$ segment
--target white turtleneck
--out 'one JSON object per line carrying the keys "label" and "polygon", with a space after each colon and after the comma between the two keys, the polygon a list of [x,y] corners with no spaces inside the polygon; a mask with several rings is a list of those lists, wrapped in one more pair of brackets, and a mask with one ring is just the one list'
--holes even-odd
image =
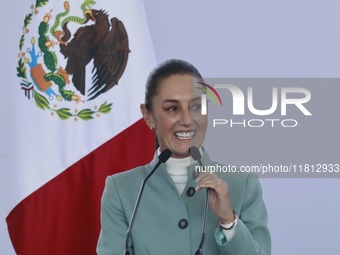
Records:
{"label": "white turtleneck", "polygon": [[167,162],[165,163],[165,167],[169,175],[173,181],[176,187],[179,194],[182,194],[185,188],[188,178],[187,166],[191,165],[190,164],[190,157],[186,157],[188,158],[169,158]]}

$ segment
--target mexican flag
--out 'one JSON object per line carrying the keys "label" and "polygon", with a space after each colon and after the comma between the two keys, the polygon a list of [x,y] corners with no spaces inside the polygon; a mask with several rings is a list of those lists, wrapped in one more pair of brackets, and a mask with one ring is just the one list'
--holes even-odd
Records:
{"label": "mexican flag", "polygon": [[106,176],[149,162],[154,152],[154,137],[141,118],[139,106],[144,100],[145,83],[149,73],[156,64],[142,1],[130,0],[121,1],[115,0],[106,1],[80,0],[59,1],[45,0],[31,0],[19,5],[14,1],[6,1],[6,9],[12,12],[2,17],[2,28],[12,31],[6,37],[7,50],[1,61],[4,72],[6,92],[1,95],[2,107],[5,116],[2,128],[1,160],[2,165],[0,185],[2,193],[1,202],[1,216],[6,217],[6,227],[1,226],[1,237],[8,235],[14,249],[2,251],[1,254],[40,255],[59,255],[94,254],[100,230],[100,202]]}

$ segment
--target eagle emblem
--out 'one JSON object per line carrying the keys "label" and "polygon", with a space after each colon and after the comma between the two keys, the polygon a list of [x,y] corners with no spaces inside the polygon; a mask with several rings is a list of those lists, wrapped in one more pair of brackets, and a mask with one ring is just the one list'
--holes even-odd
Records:
{"label": "eagle emblem", "polygon": [[[125,70],[128,60],[129,51],[128,35],[123,23],[115,17],[110,19],[108,14],[105,10],[92,8],[96,3],[92,0],[86,0],[71,13],[71,7],[69,2],[65,1],[59,11],[51,9],[41,15],[41,9],[47,5],[48,0],[37,0],[35,5],[31,6],[30,13],[24,18],[23,34],[21,38],[19,47],[17,75],[21,80],[20,85],[28,99],[33,98],[37,106],[42,109],[51,111],[52,116],[56,115],[64,120],[70,118],[88,120],[111,111],[112,103],[103,102],[100,106],[96,105],[92,108],[82,108],[78,105],[86,106],[85,102],[91,102],[117,85]],[[32,33],[31,30],[33,17],[40,18],[38,27]],[[91,79],[86,78],[86,71],[89,64],[92,65]],[[63,102],[68,103],[66,108]]]}

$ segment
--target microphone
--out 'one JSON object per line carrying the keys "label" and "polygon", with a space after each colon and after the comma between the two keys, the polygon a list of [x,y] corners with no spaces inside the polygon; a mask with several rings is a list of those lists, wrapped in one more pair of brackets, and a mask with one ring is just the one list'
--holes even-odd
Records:
{"label": "microphone", "polygon": [[158,162],[157,163],[153,169],[146,177],[143,181],[140,188],[135,205],[134,209],[133,210],[131,218],[130,223],[127,230],[125,242],[125,246],[124,255],[133,255],[132,251],[131,250],[128,246],[129,240],[130,239],[133,226],[136,217],[140,202],[144,189],[146,182],[160,165],[161,163],[165,163],[171,156],[172,152],[168,149],[165,149],[164,151],[160,153]]}
{"label": "microphone", "polygon": [[197,148],[198,147],[192,146],[189,149],[189,153],[192,158],[200,164],[200,166],[204,166],[203,165],[201,161],[201,154]]}
{"label": "microphone", "polygon": [[[207,195],[206,195],[204,211],[202,229],[202,235],[200,243],[198,248],[195,252],[194,255],[203,255],[203,246],[205,241],[206,231],[206,225],[208,212],[208,208],[210,193],[210,188],[208,188],[207,191]],[[201,159],[201,154],[197,148],[198,147],[192,146],[189,149],[189,153],[192,158],[199,163],[199,164],[202,168],[203,166]]]}

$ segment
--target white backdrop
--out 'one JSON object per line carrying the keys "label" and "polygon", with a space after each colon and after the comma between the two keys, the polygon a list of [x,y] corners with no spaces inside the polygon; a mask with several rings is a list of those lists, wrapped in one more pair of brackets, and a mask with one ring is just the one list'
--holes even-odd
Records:
{"label": "white backdrop", "polygon": [[[296,78],[340,77],[340,14],[340,2],[336,0],[289,0],[283,1],[261,0],[228,1],[216,0],[206,1],[188,0],[158,1],[145,1],[150,30],[154,45],[157,61],[161,61],[170,58],[181,58],[189,61],[196,65],[204,77],[234,77],[238,78],[251,77]],[[338,231],[340,227],[340,179],[333,179],[261,178],[263,193],[269,214],[269,225],[272,236],[272,255],[299,255],[303,254],[316,255],[322,254],[339,255]],[[324,130],[320,124],[317,130],[309,126],[310,132],[331,141],[323,150],[318,143],[309,142],[313,147],[302,145],[306,157],[315,148],[322,152],[316,158],[322,161],[326,156],[327,152],[332,151],[332,162],[340,162],[339,152],[340,138],[336,130],[340,130],[339,121],[333,122],[337,127],[328,128],[326,121]],[[232,158],[238,149],[238,144],[233,144],[234,138],[230,137],[232,148],[223,156]],[[252,145],[249,140],[247,146],[260,146],[251,153],[252,158],[262,153],[259,141]],[[334,109],[335,115],[340,109],[340,104],[336,103],[338,110]],[[328,118],[338,119],[340,115],[328,116]],[[277,138],[278,142],[288,138],[283,136]],[[339,86],[333,93],[339,94]],[[283,155],[284,159],[289,163],[290,159]],[[251,139],[239,137],[246,145],[245,139]],[[280,142],[272,150],[278,149]],[[310,159],[316,160],[311,153]],[[261,156],[269,159],[270,155]],[[332,133],[325,133],[332,129]]]}
{"label": "white backdrop", "polygon": [[[171,58],[182,58],[195,64],[205,77],[307,77],[340,77],[340,72],[340,14],[340,2],[336,0],[289,0],[283,1],[263,0],[255,1],[189,0],[185,1],[179,0],[165,1],[147,0],[145,6],[156,56],[158,62]],[[315,179],[273,178],[271,179],[261,179],[265,201],[269,212],[269,225],[272,236],[272,255],[299,255],[304,254],[317,255],[321,254],[334,255],[340,254],[337,231],[340,227],[340,179]],[[7,45],[5,35],[19,38],[22,19],[15,23],[13,17],[23,17],[26,3],[20,3],[17,10],[6,10],[4,3],[0,11],[0,23],[3,33],[0,50],[1,58],[1,66],[8,64],[15,66],[17,59],[12,54],[17,50],[18,45]],[[7,212],[0,211],[0,244],[1,254],[9,255],[13,254],[7,234],[4,218]],[[6,119],[13,118],[0,99],[1,133],[0,145],[6,138]],[[6,148],[0,146],[0,171],[5,170],[4,160],[6,156]],[[6,74],[1,71],[2,83],[1,97],[6,97]],[[0,187],[1,201],[6,201],[5,186],[0,175]],[[334,140],[339,143],[339,136],[334,135]],[[333,158],[339,162],[340,158]]]}

